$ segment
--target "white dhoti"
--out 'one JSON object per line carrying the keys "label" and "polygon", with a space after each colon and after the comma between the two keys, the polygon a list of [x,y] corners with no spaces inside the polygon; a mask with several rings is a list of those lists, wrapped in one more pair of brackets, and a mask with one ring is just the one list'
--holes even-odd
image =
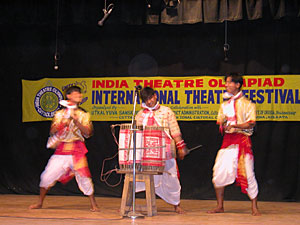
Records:
{"label": "white dhoti", "polygon": [[94,193],[93,183],[92,182],[91,178],[82,176],[77,172],[73,170],[73,156],[71,155],[52,155],[48,162],[48,163],[45,169],[41,175],[40,187],[46,188],[47,189],[50,187],[54,186],[57,181],[58,180],[70,169],[74,172],[76,180],[80,190],[85,194],[83,195],[90,195]]}
{"label": "white dhoti", "polygon": [[[166,160],[165,163],[165,172],[161,175],[154,175],[154,178],[155,192],[158,196],[168,203],[174,205],[179,205],[180,201],[180,198],[181,186],[178,178],[176,161],[173,157],[172,159]],[[145,190],[145,186],[144,182],[136,182],[136,192],[146,191]]]}
{"label": "white dhoti", "polygon": [[[230,145],[229,147],[224,149],[220,149],[217,155],[213,169],[213,177],[212,181],[215,187],[221,187],[233,184],[237,176],[238,158],[238,145]],[[258,194],[258,185],[255,177],[254,168],[254,162],[253,158],[250,154],[246,154],[245,159],[245,165],[248,185],[247,192],[250,199],[254,199]]]}

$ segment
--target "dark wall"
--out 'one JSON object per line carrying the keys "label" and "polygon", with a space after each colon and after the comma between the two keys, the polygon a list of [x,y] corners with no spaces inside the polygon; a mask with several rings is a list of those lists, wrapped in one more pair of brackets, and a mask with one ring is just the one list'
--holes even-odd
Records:
{"label": "dark wall", "polygon": [[[2,119],[3,129],[0,165],[0,193],[38,194],[39,177],[53,151],[45,148],[51,122],[22,123],[22,94],[21,79],[33,79],[61,77],[142,76],[154,76],[221,75],[229,71],[236,71],[246,74],[264,75],[269,74],[300,74],[300,20],[286,18],[281,20],[265,20],[228,22],[229,61],[224,63],[224,24],[202,24],[174,26],[163,25],[153,26],[149,25],[133,26],[120,23],[110,24],[109,22],[102,27],[97,26],[97,20],[92,23],[78,24],[72,23],[60,25],[58,35],[59,71],[53,70],[54,60],[56,30],[55,19],[50,23],[19,22],[12,24],[6,21],[0,24],[1,64],[0,71],[3,91],[2,98],[4,115]],[[273,201],[300,200],[300,163],[299,142],[300,122],[258,122],[256,132],[253,138],[256,174],[260,190],[259,200]],[[211,183],[212,169],[217,151],[220,147],[222,138],[218,133],[218,128],[214,122],[200,121],[202,122],[180,122],[183,136],[189,147],[201,144],[205,147],[192,153],[179,163],[182,187],[182,198],[207,199],[215,199],[213,187]],[[95,195],[100,196],[121,196],[122,185],[113,188],[100,181],[100,172],[103,160],[115,154],[117,149],[110,131],[110,125],[117,122],[94,122],[95,135],[87,141],[89,164],[95,185]],[[81,194],[74,180],[65,186],[57,184],[49,193],[66,195]],[[230,186],[226,192],[226,199],[247,199],[236,186]],[[116,159],[108,162],[105,170],[113,169],[118,164]],[[119,175],[112,175],[110,183],[118,182]]]}

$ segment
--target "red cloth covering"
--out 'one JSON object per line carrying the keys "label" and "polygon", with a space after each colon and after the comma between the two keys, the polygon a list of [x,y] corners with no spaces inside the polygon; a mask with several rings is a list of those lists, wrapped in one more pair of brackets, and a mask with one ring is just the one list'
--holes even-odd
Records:
{"label": "red cloth covering", "polygon": [[64,142],[60,143],[56,149],[55,153],[53,154],[60,155],[72,155],[73,157],[73,170],[70,167],[67,172],[58,180],[64,184],[71,180],[74,176],[74,171],[78,172],[82,177],[91,177],[91,175],[88,166],[87,159],[85,155],[88,151],[84,143],[85,142],[78,141],[74,141],[76,142],[69,142],[71,143]]}
{"label": "red cloth covering", "polygon": [[241,133],[226,133],[223,139],[223,142],[221,148],[222,149],[229,147],[231,145],[235,144],[239,146],[238,161],[238,166],[237,173],[236,184],[241,187],[241,191],[244,193],[247,193],[248,184],[247,179],[247,177],[245,165],[245,158],[246,154],[249,154],[253,159],[253,154],[251,148],[252,145],[250,137],[245,135]]}
{"label": "red cloth covering", "polygon": [[[133,133],[130,129],[129,127],[121,127],[120,131],[119,140],[119,148],[121,148],[121,146],[125,149],[133,149],[133,145],[132,141]],[[133,163],[133,159],[129,156],[132,155],[132,150],[119,150],[119,164],[123,166],[124,165],[132,165]],[[139,148],[144,147],[139,143],[141,142],[140,139],[142,135],[142,131],[141,130],[137,130],[136,133],[136,163],[141,163],[141,157],[138,150]]]}
{"label": "red cloth covering", "polygon": [[[159,146],[164,146],[166,143],[163,142],[166,138],[165,134],[163,130],[156,130],[147,129],[143,130],[137,130],[136,135],[137,143],[141,143],[142,140],[142,145],[137,144],[137,152],[140,150],[138,149],[143,147],[141,155],[137,153],[136,155],[136,163],[141,163],[142,166],[152,166],[161,167],[165,166],[165,161],[164,163],[165,158],[163,152],[163,148]],[[125,149],[129,148],[129,144],[131,139],[132,134],[130,129],[120,129],[120,138],[121,136],[120,143],[122,141]],[[130,155],[132,152],[132,150],[123,150],[123,154],[119,154],[119,165],[132,165],[133,163],[132,157],[130,160]],[[132,142],[130,148],[134,148]],[[150,147],[148,148],[143,148],[145,147]],[[131,151],[129,155],[129,151]]]}
{"label": "red cloth covering", "polygon": [[164,146],[163,141],[167,139],[166,138],[163,130],[144,130],[143,133],[143,139],[144,147],[150,147],[145,149],[144,148],[142,159],[142,166],[156,166],[161,167],[165,165],[163,151],[163,147],[159,148],[156,147]]}
{"label": "red cloth covering", "polygon": [[[144,147],[154,147],[163,146],[163,139],[165,140],[166,144],[170,144],[170,139],[169,141],[163,130],[144,130],[143,133],[144,143]],[[142,160],[142,165],[149,166],[164,166],[165,164],[163,156],[163,152],[162,148],[155,148],[151,149],[144,149]],[[150,116],[148,117],[147,126],[155,126],[159,127],[159,125],[155,119],[154,117],[154,113],[150,113]],[[160,107],[159,103],[155,106],[155,110],[159,109]],[[150,109],[149,111],[147,108],[143,111],[149,113]]]}

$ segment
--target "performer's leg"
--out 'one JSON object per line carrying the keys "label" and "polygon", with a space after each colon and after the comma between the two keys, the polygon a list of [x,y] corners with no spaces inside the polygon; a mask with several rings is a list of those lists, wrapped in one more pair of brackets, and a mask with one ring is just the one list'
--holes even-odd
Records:
{"label": "performer's leg", "polygon": [[91,204],[91,211],[93,212],[100,211],[100,210],[97,204],[95,199],[94,194],[92,194],[88,196]]}
{"label": "performer's leg", "polygon": [[161,175],[154,175],[155,191],[155,193],[165,201],[170,204],[174,206],[174,208],[175,212],[181,214],[185,212],[181,207],[180,204],[180,198],[181,186],[178,178],[176,161],[173,157],[172,159],[166,160],[165,163],[165,172]]}
{"label": "performer's leg", "polygon": [[40,188],[40,193],[38,203],[34,204],[29,206],[30,209],[38,209],[42,208],[43,204],[43,202],[47,193],[50,188],[48,189],[41,187]]}
{"label": "performer's leg", "polygon": [[52,155],[48,162],[46,167],[42,174],[41,175],[40,188],[40,192],[39,199],[37,203],[29,206],[30,209],[37,209],[42,208],[43,204],[43,202],[47,193],[50,189],[56,182],[65,172],[68,167],[72,161],[72,156]]}
{"label": "performer's leg", "polygon": [[[179,214],[184,214],[185,212],[181,207],[179,203],[178,205],[174,205],[175,212]],[[176,169],[178,170],[178,168],[176,160],[175,161],[176,165]],[[178,178],[178,183],[180,183],[179,180]],[[178,175],[178,173],[180,172],[176,171]]]}
{"label": "performer's leg", "polygon": [[207,213],[222,213],[224,212],[224,208],[223,204],[224,200],[224,192],[225,186],[232,184],[235,181],[237,169],[237,161],[238,151],[237,146],[233,145],[231,146],[230,146],[226,149],[220,149],[218,153],[216,158],[215,163],[213,170],[213,177],[212,181],[214,185],[217,201],[217,207],[211,210],[207,211]]}
{"label": "performer's leg", "polygon": [[180,204],[176,205],[174,205],[174,209],[176,213],[180,214],[184,214],[185,212],[180,206]]}
{"label": "performer's leg", "polygon": [[260,216],[261,214],[259,210],[258,211],[257,201],[257,197],[255,197],[255,198],[251,200],[252,204],[252,215],[255,216]]}
{"label": "performer's leg", "polygon": [[84,195],[88,196],[90,201],[91,207],[91,211],[95,212],[100,210],[96,202],[94,195],[94,190],[93,186],[92,179],[88,177],[84,177],[82,176],[77,172],[75,172],[75,177],[78,184],[79,188],[84,194]]}
{"label": "performer's leg", "polygon": [[212,181],[215,187],[224,187],[228,185],[233,184],[236,178],[237,169],[238,161],[238,150],[237,146],[233,145],[225,149],[220,149],[218,152],[213,169],[213,177]]}
{"label": "performer's leg", "polygon": [[215,209],[207,211],[207,213],[223,213],[224,211],[224,204],[223,206],[224,198],[224,189],[226,188],[222,187],[215,187],[215,191],[217,200],[217,207]]}
{"label": "performer's leg", "polygon": [[247,178],[248,186],[247,190],[249,198],[250,198],[251,202],[252,215],[255,216],[260,216],[261,214],[258,209],[257,202],[258,189],[258,185],[255,177],[254,168],[254,160],[253,156],[249,155],[246,155],[245,162]]}

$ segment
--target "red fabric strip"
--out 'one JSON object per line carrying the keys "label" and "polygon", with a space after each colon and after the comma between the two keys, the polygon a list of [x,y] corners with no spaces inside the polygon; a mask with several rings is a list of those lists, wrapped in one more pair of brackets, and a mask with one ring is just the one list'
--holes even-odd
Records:
{"label": "red fabric strip", "polygon": [[246,154],[249,154],[252,158],[253,156],[253,152],[252,154],[251,146],[252,146],[250,137],[245,135],[241,133],[233,133],[231,134],[225,134],[221,148],[223,149],[235,144],[239,146],[238,161],[238,166],[237,173],[236,184],[241,187],[241,191],[244,193],[247,193],[248,184],[247,179],[245,164],[245,158]]}

